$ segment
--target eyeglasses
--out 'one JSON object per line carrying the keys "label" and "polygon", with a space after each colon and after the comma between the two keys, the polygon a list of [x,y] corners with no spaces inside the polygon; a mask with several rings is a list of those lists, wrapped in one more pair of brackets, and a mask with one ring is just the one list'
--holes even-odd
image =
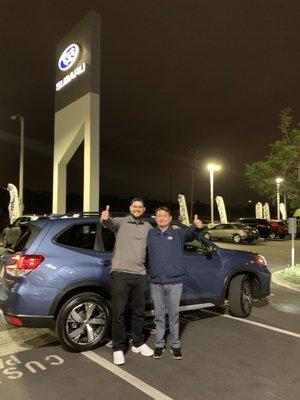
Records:
{"label": "eyeglasses", "polygon": [[145,207],[141,205],[141,206],[132,205],[131,207],[134,209],[142,209]]}

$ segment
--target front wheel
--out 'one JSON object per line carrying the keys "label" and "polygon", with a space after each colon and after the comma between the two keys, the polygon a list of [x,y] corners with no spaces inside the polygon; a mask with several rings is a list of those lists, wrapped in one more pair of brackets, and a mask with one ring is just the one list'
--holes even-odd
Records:
{"label": "front wheel", "polygon": [[229,304],[229,313],[234,316],[242,318],[246,318],[250,315],[252,308],[252,289],[250,281],[248,275],[242,274],[233,278],[230,283],[228,296]]}
{"label": "front wheel", "polygon": [[276,235],[275,232],[273,232],[269,235],[270,239],[276,239]]}
{"label": "front wheel", "polygon": [[241,236],[237,234],[236,233],[233,237],[233,241],[236,243],[240,243],[241,241]]}
{"label": "front wheel", "polygon": [[56,331],[60,342],[63,348],[70,351],[78,352],[90,350],[99,346],[105,338],[110,326],[110,311],[109,307],[103,299],[97,294],[91,292],[87,292],[71,297],[62,307],[56,320]]}

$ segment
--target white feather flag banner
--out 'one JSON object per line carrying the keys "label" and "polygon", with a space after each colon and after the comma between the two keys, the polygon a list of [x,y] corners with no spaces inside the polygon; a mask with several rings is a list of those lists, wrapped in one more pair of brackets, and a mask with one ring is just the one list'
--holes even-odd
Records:
{"label": "white feather flag banner", "polygon": [[287,219],[287,215],[286,208],[284,203],[280,203],[279,207],[281,215],[282,215],[282,219],[285,220]]}
{"label": "white feather flag banner", "polygon": [[270,211],[269,204],[266,202],[263,207],[263,218],[269,221],[271,219],[270,215]]}
{"label": "white feather flag banner", "polygon": [[220,222],[223,224],[228,222],[227,217],[227,215],[224,201],[222,197],[221,196],[217,196],[216,199],[216,201],[220,218]]}
{"label": "white feather flag banner", "polygon": [[256,202],[255,208],[255,212],[256,218],[263,218],[263,209],[262,204],[263,203],[259,202],[257,204]]}
{"label": "white feather flag banner", "polygon": [[7,187],[7,189],[9,192],[10,196],[10,200],[8,208],[9,214],[10,224],[12,224],[15,220],[21,216],[19,204],[18,190],[17,190],[16,186],[10,183],[9,183]]}
{"label": "white feather flag banner", "polygon": [[183,194],[179,194],[178,196],[178,200],[180,212],[180,218],[181,222],[185,225],[190,226],[189,216],[188,213],[185,196]]}

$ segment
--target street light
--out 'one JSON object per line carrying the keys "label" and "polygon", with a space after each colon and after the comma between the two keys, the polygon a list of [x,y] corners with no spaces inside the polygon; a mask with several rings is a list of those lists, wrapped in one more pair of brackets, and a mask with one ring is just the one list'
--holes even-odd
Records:
{"label": "street light", "polygon": [[280,185],[283,181],[283,179],[279,177],[275,179],[277,186],[277,218],[279,221],[280,217]]}
{"label": "street light", "polygon": [[24,172],[24,118],[20,115],[18,114],[10,116],[12,120],[15,120],[20,119],[20,151],[19,172],[19,200],[20,210],[21,216],[23,213],[23,192]]}
{"label": "street light", "polygon": [[220,165],[219,165],[211,163],[207,165],[207,169],[209,170],[210,174],[210,196],[211,214],[211,222],[213,225],[214,221],[214,186],[213,188],[214,182],[214,173],[215,171],[219,171],[221,169]]}

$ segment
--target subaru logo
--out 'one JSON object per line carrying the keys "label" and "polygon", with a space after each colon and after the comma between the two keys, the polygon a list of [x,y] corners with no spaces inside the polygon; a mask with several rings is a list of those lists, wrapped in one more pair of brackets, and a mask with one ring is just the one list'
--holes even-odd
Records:
{"label": "subaru logo", "polygon": [[80,50],[78,45],[76,44],[71,44],[64,50],[60,57],[58,62],[58,66],[60,70],[65,71],[72,67],[72,66],[76,61],[78,57]]}

